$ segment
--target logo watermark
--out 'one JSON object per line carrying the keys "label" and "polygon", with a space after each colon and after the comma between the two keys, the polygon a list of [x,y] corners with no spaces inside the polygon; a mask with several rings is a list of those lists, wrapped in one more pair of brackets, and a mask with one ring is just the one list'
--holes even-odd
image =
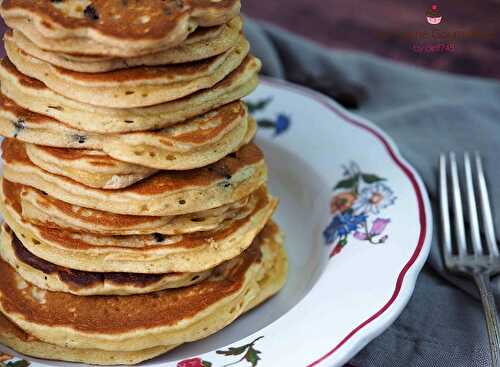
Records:
{"label": "logo watermark", "polygon": [[426,15],[426,19],[429,24],[434,25],[440,24],[442,20],[442,16],[439,11],[438,6],[435,4],[434,3],[431,7],[431,9],[427,11]]}
{"label": "logo watermark", "polygon": [[[496,40],[498,35],[494,31],[482,30],[477,30],[462,28],[449,29],[451,25],[442,14],[437,4],[433,4],[425,13],[425,21],[423,20],[427,26],[419,30],[403,31],[398,34],[398,38],[409,41],[409,48],[414,52],[420,54],[433,54],[453,52],[457,50],[457,45],[461,40],[468,41],[472,40],[481,41],[489,41]],[[388,32],[381,31],[377,34],[381,38],[388,40],[394,38],[394,31]]]}

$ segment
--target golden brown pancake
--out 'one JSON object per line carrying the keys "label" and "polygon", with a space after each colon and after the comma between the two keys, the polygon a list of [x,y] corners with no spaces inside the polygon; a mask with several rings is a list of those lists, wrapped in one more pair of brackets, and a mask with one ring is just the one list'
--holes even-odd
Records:
{"label": "golden brown pancake", "polygon": [[19,71],[44,83],[48,87],[62,96],[91,105],[112,108],[130,108],[151,106],[179,99],[203,89],[210,88],[222,80],[239,66],[249,53],[249,44],[242,35],[237,45],[224,53],[207,59],[182,64],[151,66],[141,66],[102,73],[82,73],[59,68],[28,54],[17,47],[8,35],[5,39],[5,49],[9,58]]}
{"label": "golden brown pancake", "polygon": [[220,82],[210,89],[203,90],[178,100],[148,107],[122,109],[98,107],[77,102],[52,91],[39,81],[20,73],[8,59],[4,58],[0,64],[1,89],[3,94],[22,107],[32,111],[52,117],[76,129],[87,131],[103,133],[114,133],[149,130],[155,130],[170,126],[207,112],[223,105],[242,98],[252,92],[258,84],[258,73],[261,67],[260,61],[249,55],[237,69]]}
{"label": "golden brown pancake", "polygon": [[137,0],[96,0],[92,1],[84,0],[47,1],[43,0],[7,0],[2,2],[0,12],[5,21],[11,28],[21,31],[41,48],[53,51],[90,55],[111,55],[125,57],[149,54],[181,44],[197,26],[213,26],[223,24],[239,14],[240,4],[239,0],[191,0],[175,1],[149,0],[145,2]]}
{"label": "golden brown pancake", "polygon": [[191,34],[182,44],[170,49],[143,56],[124,58],[118,58],[111,56],[93,56],[77,55],[47,51],[40,48],[22,33],[18,31],[13,31],[12,36],[14,41],[19,48],[33,56],[54,65],[65,69],[82,72],[95,73],[117,70],[137,66],[148,66],[183,63],[201,60],[221,54],[233,47],[237,44],[243,23],[241,17],[236,17],[226,24],[219,26],[204,28],[199,28]]}
{"label": "golden brown pancake", "polygon": [[157,234],[145,235],[109,236],[71,232],[32,224],[23,220],[18,195],[14,192],[6,191],[2,193],[1,211],[5,220],[30,252],[39,257],[58,265],[84,271],[99,272],[126,272],[156,274],[175,272],[201,272],[212,268],[225,261],[237,256],[249,246],[254,238],[269,220],[277,205],[277,200],[268,195],[264,187],[258,191],[258,200],[252,211],[242,218],[230,218],[215,230],[211,231],[197,232],[171,236]]}
{"label": "golden brown pancake", "polygon": [[93,149],[102,150],[104,143],[110,135],[106,134],[93,133],[80,130],[74,128],[69,125],[45,115],[35,113],[23,108],[0,92],[0,135],[7,137],[18,139],[25,142],[55,147],[68,148]]}
{"label": "golden brown pancake", "polygon": [[125,188],[137,182],[154,174],[157,170],[139,165],[120,161],[117,160],[100,151],[76,149],[46,147],[27,143],[26,148],[27,155],[34,164],[47,171],[56,174],[68,177],[87,186],[95,188],[114,189]]}
{"label": "golden brown pancake", "polygon": [[[30,112],[22,108],[0,93],[0,135],[11,137],[30,143],[42,146],[64,148],[78,148],[91,150],[101,150],[117,160],[137,164],[143,168],[114,161],[107,156],[108,163],[105,167],[101,164],[98,168],[87,165],[80,167],[86,173],[93,173],[104,175],[104,177],[87,177],[87,181],[77,180],[82,174],[69,173],[69,177],[92,187],[111,188],[119,188],[115,181],[114,186],[106,185],[113,176],[135,173],[150,174],[155,171],[143,167],[162,169],[189,169],[213,163],[241,146],[249,143],[254,137],[256,130],[255,120],[247,114],[245,104],[239,101],[227,104],[177,125],[160,130],[118,134],[96,134],[74,129],[65,124],[46,116]],[[31,159],[39,166],[54,173],[65,175],[63,170],[53,171],[46,166],[54,164],[54,159],[46,159],[41,162],[41,155],[39,151],[36,155],[39,159]],[[97,151],[96,152],[73,153],[70,155],[99,155]],[[110,173],[110,166],[121,166],[120,170],[113,169]],[[47,148],[46,151],[56,152],[59,150]],[[118,180],[130,184],[133,180],[123,180]],[[74,160],[69,160],[67,166],[69,167]]]}
{"label": "golden brown pancake", "polygon": [[145,295],[84,297],[58,292],[49,292],[25,283],[6,262],[0,261],[0,310],[19,327],[43,341],[70,348],[97,348],[105,350],[132,351],[158,346],[178,344],[203,338],[224,327],[248,309],[250,305],[254,305],[273,294],[283,285],[286,275],[286,257],[283,252],[280,235],[276,226],[271,225],[258,236],[251,247],[240,256],[233,266],[195,285],[179,289],[167,290]]}
{"label": "golden brown pancake", "polygon": [[[197,273],[184,273],[150,274],[114,272],[109,273],[85,272],[59,266],[42,259],[28,251],[8,226],[5,223],[1,229],[0,252],[1,258],[12,266],[22,278],[29,283],[46,290],[69,293],[82,296],[103,295],[118,295],[141,294],[149,293],[161,290],[190,286],[200,282],[207,278],[215,269]],[[231,266],[228,262],[218,267]]]}
{"label": "golden brown pancake", "polygon": [[175,235],[196,232],[216,230],[227,220],[235,218],[243,218],[253,211],[258,200],[258,193],[254,193],[236,202],[212,209],[183,215],[160,217],[123,215],[76,206],[60,201],[41,191],[31,187],[13,183],[7,180],[3,180],[3,191],[19,197],[23,220],[40,226],[73,232],[83,232],[104,235],[120,235],[153,234]]}
{"label": "golden brown pancake", "polygon": [[39,168],[31,162],[26,153],[24,143],[13,139],[5,139],[2,143],[2,154],[4,161],[4,177],[10,181],[34,187],[58,199],[76,205],[121,214],[153,216],[164,216],[186,214],[214,208],[237,201],[247,196],[260,187],[266,180],[267,172],[262,153],[254,144],[246,145],[236,152],[209,166],[187,171],[161,171],[126,188],[115,190],[96,189],[88,187],[66,177],[52,174]]}
{"label": "golden brown pancake", "polygon": [[107,139],[103,138],[103,152],[95,150],[79,151],[75,149],[47,147],[33,144],[26,144],[27,152],[31,161],[44,170],[71,178],[88,186],[100,188],[123,188],[154,173],[155,169],[172,170],[186,170],[206,166],[219,160],[250,142],[254,137],[256,130],[256,122],[249,118],[243,103],[234,102],[184,123],[158,131],[110,135]]}
{"label": "golden brown pancake", "polygon": [[155,357],[166,352],[175,347],[156,347],[141,351],[129,352],[117,352],[105,351],[97,349],[72,349],[58,346],[44,342],[28,334],[0,313],[0,343],[13,349],[20,353],[38,358],[54,360],[60,360],[74,362],[78,362],[95,365],[133,365]]}

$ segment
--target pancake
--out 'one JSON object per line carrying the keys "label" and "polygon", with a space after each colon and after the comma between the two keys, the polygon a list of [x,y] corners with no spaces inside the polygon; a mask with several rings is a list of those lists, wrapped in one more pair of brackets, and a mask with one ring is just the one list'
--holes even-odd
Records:
{"label": "pancake", "polygon": [[0,271],[3,275],[0,281],[0,310],[19,327],[40,340],[71,348],[97,348],[105,350],[134,351],[165,345],[172,345],[201,339],[223,328],[252,306],[273,294],[284,284],[287,270],[287,261],[281,245],[281,239],[278,229],[272,226],[255,239],[253,245],[239,257],[234,266],[210,277],[202,282],[192,286],[179,289],[167,290],[145,295],[84,297],[58,292],[49,292],[28,284],[26,288],[12,267],[0,260]]}
{"label": "pancake", "polygon": [[97,56],[99,57],[69,54],[47,51],[39,47],[19,31],[13,31],[12,37],[16,45],[25,52],[37,58],[59,67],[70,70],[88,73],[100,73],[137,66],[149,66],[184,63],[206,59],[223,53],[236,45],[239,39],[243,23],[240,17],[236,17],[226,24],[208,28],[199,28],[191,34],[185,42],[173,48],[148,55],[125,58],[118,58],[110,56]]}
{"label": "pancake", "polygon": [[39,167],[51,173],[68,177],[75,181],[94,188],[113,189],[117,189],[127,187],[141,180],[154,174],[157,170],[142,166],[119,161],[100,151],[62,148],[55,148],[40,146],[32,144],[26,144],[26,152],[30,160]]}
{"label": "pancake", "polygon": [[70,362],[78,362],[96,365],[133,365],[155,357],[166,352],[175,347],[156,347],[141,351],[127,352],[113,352],[94,349],[72,349],[58,346],[44,342],[28,334],[0,313],[0,343],[15,350],[20,353],[34,357],[55,360],[62,360]]}
{"label": "pancake", "polygon": [[[16,138],[22,141],[39,145],[60,148],[77,148],[93,150],[101,150],[121,161],[134,163],[159,169],[181,169],[196,168],[196,165],[204,166],[220,159],[242,145],[249,143],[253,138],[257,129],[255,120],[247,115],[245,106],[240,102],[232,102],[207,113],[188,120],[182,124],[161,130],[120,134],[103,134],[89,133],[74,129],[63,123],[46,116],[31,112],[22,108],[0,93],[0,135]],[[188,147],[194,150],[191,154],[185,154]],[[99,181],[107,182],[110,177],[105,177]],[[241,134],[247,124],[245,135]],[[188,135],[185,131],[192,131]]]}
{"label": "pancake", "polygon": [[199,26],[207,27],[224,24],[239,14],[241,3],[237,0],[190,0],[176,1],[150,0],[146,2],[134,0],[123,1],[119,0],[70,0],[60,1],[30,0],[6,0],[1,3],[0,13],[9,27],[21,31],[38,46],[46,50],[89,55],[110,55],[126,57],[148,54],[173,47],[180,44]]}
{"label": "pancake", "polygon": [[123,215],[75,206],[56,199],[32,187],[16,184],[3,179],[3,192],[14,192],[18,195],[21,207],[22,219],[35,225],[74,232],[83,232],[104,235],[132,235],[141,234],[174,235],[197,232],[216,230],[227,220],[235,218],[243,218],[253,211],[258,200],[258,193],[254,193],[236,202],[212,209],[199,212],[175,216],[158,217]]}
{"label": "pancake", "polygon": [[112,157],[124,161],[148,167],[165,170],[184,170],[204,167],[221,159],[251,142],[255,136],[257,129],[256,120],[246,115],[246,108],[241,109],[236,102],[221,109],[213,111],[189,121],[188,123],[176,125],[156,132],[139,132],[116,135],[103,145],[103,150]]}
{"label": "pancake", "polygon": [[20,106],[0,92],[0,135],[7,137],[18,139],[25,142],[55,147],[68,148],[95,149],[102,150],[105,141],[110,135],[95,133],[91,133],[76,129],[64,123],[47,116],[32,112]]}
{"label": "pancake", "polygon": [[254,238],[269,220],[277,205],[277,200],[270,196],[262,187],[258,192],[257,202],[251,211],[245,216],[231,218],[223,222],[216,230],[175,235],[162,235],[158,234],[146,235],[110,236],[71,232],[32,224],[23,220],[19,199],[15,192],[3,191],[1,210],[5,220],[28,250],[35,255],[57,265],[84,271],[97,272],[125,272],[151,274],[160,274],[174,272],[201,272],[212,268],[238,255],[248,247]]}
{"label": "pancake", "polygon": [[150,106],[179,99],[203,89],[210,88],[222,80],[239,66],[249,53],[249,43],[242,36],[236,46],[222,54],[203,60],[174,65],[148,66],[137,67],[103,73],[82,73],[59,68],[32,56],[19,49],[14,43],[11,36],[7,35],[4,43],[6,52],[9,58],[19,71],[44,83],[49,88],[63,96],[79,102],[86,103],[96,106],[115,108],[129,108]]}
{"label": "pancake", "polygon": [[203,167],[219,160],[250,142],[254,137],[257,125],[253,119],[248,124],[248,117],[245,106],[238,101],[219,109],[179,125],[155,132],[132,133],[110,136],[103,146],[104,152],[92,150],[80,150],[65,148],[56,148],[26,143],[27,153],[31,161],[41,168],[52,173],[65,176],[91,187],[115,189],[125,187],[153,174],[157,169],[170,170],[185,170]]}
{"label": "pancake", "polygon": [[10,181],[34,187],[62,201],[79,206],[121,214],[148,216],[164,216],[186,214],[214,208],[240,200],[258,189],[267,179],[267,170],[262,153],[252,142],[210,166],[186,171],[161,171],[126,188],[114,190],[97,189],[88,187],[66,177],[52,174],[35,166],[27,156],[24,143],[14,139],[5,139],[2,143],[2,154],[4,161],[4,177]]}
{"label": "pancake", "polygon": [[[64,292],[82,296],[103,295],[118,295],[143,294],[162,290],[189,286],[199,283],[208,277],[215,269],[197,273],[142,274],[124,273],[106,273],[84,272],[59,266],[46,261],[29,252],[22,243],[5,223],[1,230],[0,247],[0,255],[3,260],[11,265],[24,280],[42,289],[59,292]],[[219,266],[231,266],[230,261]]]}
{"label": "pancake", "polygon": [[223,80],[210,89],[203,90],[178,100],[148,107],[120,109],[98,107],[74,101],[52,91],[39,81],[20,73],[6,57],[0,62],[0,69],[1,89],[4,94],[26,109],[52,117],[74,128],[86,131],[105,133],[114,133],[149,130],[154,130],[170,126],[207,112],[230,102],[238,100],[252,92],[258,84],[258,73],[261,67],[261,61],[249,55],[240,66]]}

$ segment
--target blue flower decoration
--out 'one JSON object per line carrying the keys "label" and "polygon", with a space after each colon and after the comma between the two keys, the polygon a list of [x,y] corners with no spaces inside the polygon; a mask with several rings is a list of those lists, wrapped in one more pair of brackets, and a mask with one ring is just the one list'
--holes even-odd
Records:
{"label": "blue flower decoration", "polygon": [[286,115],[280,113],[277,117],[275,127],[275,136],[277,136],[287,131],[290,126],[290,117]]}
{"label": "blue flower decoration", "polygon": [[282,134],[288,130],[291,124],[291,120],[290,117],[284,114],[278,114],[276,120],[264,119],[263,119],[258,120],[258,123],[259,127],[265,128],[269,128],[274,129],[274,136],[277,136]]}
{"label": "blue flower decoration", "polygon": [[367,216],[365,214],[353,215],[353,211],[346,211],[348,212],[338,214],[334,216],[332,220],[325,230],[323,231],[323,235],[327,244],[332,244],[339,238],[345,237],[352,232],[356,231],[359,227],[362,224],[367,221]]}

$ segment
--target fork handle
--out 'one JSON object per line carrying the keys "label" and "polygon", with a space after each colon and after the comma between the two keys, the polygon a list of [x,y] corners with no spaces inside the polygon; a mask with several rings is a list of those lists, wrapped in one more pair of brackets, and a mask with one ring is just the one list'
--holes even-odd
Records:
{"label": "fork handle", "polygon": [[485,272],[477,272],[472,275],[479,289],[480,294],[485,314],[488,335],[491,355],[492,367],[500,367],[500,330],[499,325],[500,325],[495,302],[492,291],[489,274]]}

